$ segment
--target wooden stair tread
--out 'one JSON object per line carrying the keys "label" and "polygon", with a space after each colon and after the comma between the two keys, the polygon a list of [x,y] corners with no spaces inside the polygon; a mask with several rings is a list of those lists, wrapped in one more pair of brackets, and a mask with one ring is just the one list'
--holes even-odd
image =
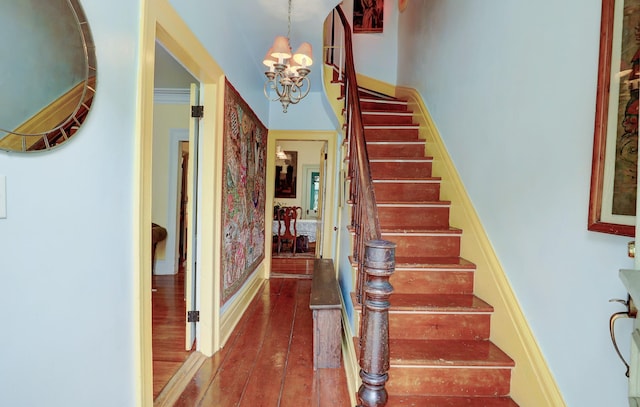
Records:
{"label": "wooden stair tread", "polygon": [[481,397],[427,396],[389,395],[386,407],[475,407],[519,407],[510,397]]}
{"label": "wooden stair tread", "polygon": [[[411,117],[413,116],[413,112],[407,111],[392,111],[376,110],[372,110],[366,109],[361,111],[362,115],[367,115],[390,116],[398,116]],[[388,102],[390,101],[386,101],[384,102]]]}
{"label": "wooden stair tread", "polygon": [[394,157],[390,156],[382,156],[378,157],[370,157],[369,161],[373,163],[374,162],[397,162],[395,161],[404,162],[433,162],[433,157],[420,157],[398,156]]}
{"label": "wooden stair tread", "polygon": [[[406,101],[399,102],[394,97],[359,88],[365,136],[376,195],[380,192],[377,202],[383,239],[396,242],[395,272],[391,277],[391,283],[398,290],[390,295],[389,321],[390,379],[386,386],[389,394],[387,407],[518,407],[509,396],[511,370],[515,365],[514,361],[490,340],[492,306],[474,295],[473,276],[477,265],[460,256],[462,230],[449,225],[451,201],[440,201],[440,177],[432,177],[434,157],[429,157],[428,146],[420,136],[420,124],[414,122],[412,109]],[[358,315],[362,312],[352,291],[351,296]],[[359,339],[353,338],[359,355]]]}
{"label": "wooden stair tread", "polygon": [[440,268],[447,269],[451,268],[456,269],[467,269],[471,271],[476,269],[475,264],[461,257],[396,257],[395,259],[396,269],[416,268],[425,269]]}
{"label": "wooden stair tread", "polygon": [[395,140],[391,139],[389,140],[372,140],[366,141],[367,145],[371,144],[372,145],[407,145],[424,146],[426,141],[421,139],[413,140]]}
{"label": "wooden stair tread", "polygon": [[440,182],[441,178],[437,177],[419,176],[391,176],[383,174],[378,174],[373,177],[372,181],[375,185],[376,182],[387,182],[391,181],[398,182],[419,182],[436,181]]}
{"label": "wooden stair tread", "polygon": [[488,340],[422,340],[400,339],[390,339],[390,366],[455,366],[498,367],[511,367],[515,365],[512,359],[498,347]]}
{"label": "wooden stair tread", "polygon": [[407,99],[401,99],[386,95],[376,94],[364,91],[359,93],[361,103],[362,102],[387,102],[403,104],[408,104]]}
{"label": "wooden stair tread", "polygon": [[390,313],[402,311],[446,313],[453,312],[476,313],[488,313],[493,312],[493,307],[484,301],[474,295],[468,294],[418,294],[392,293],[390,300],[391,305]]}
{"label": "wooden stair tread", "polygon": [[371,129],[391,129],[400,128],[398,129],[408,128],[419,129],[420,126],[418,124],[410,123],[393,123],[391,124],[367,124],[363,126],[364,130]]}
{"label": "wooden stair tread", "polygon": [[376,202],[378,207],[383,206],[405,206],[410,207],[429,206],[427,207],[434,206],[450,206],[452,201],[441,201],[443,200],[435,201],[430,201],[408,200],[377,200]]}
{"label": "wooden stair tread", "polygon": [[391,183],[414,184],[438,184],[442,181],[441,177],[431,177],[409,178],[405,178],[401,179],[395,178],[383,178],[379,176],[379,177],[372,180],[373,184],[386,184]]}
{"label": "wooden stair tread", "polygon": [[431,227],[426,227],[414,226],[410,228],[406,227],[398,228],[399,227],[381,225],[381,230],[382,234],[393,235],[416,235],[420,234],[433,235],[462,235],[462,230],[457,228],[450,227],[438,229]]}
{"label": "wooden stair tread", "polygon": [[[470,271],[474,271],[477,265],[461,257],[395,257],[395,270],[402,269],[447,269],[458,270],[462,269]],[[357,267],[357,264],[353,258],[354,257],[349,256],[349,261],[353,267]]]}

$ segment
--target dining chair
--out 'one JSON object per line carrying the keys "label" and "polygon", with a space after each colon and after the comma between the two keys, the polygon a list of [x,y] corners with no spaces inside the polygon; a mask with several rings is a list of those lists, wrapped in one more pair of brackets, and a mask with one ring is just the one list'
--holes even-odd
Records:
{"label": "dining chair", "polygon": [[278,255],[282,250],[284,244],[289,244],[293,255],[296,253],[297,229],[297,220],[301,213],[302,209],[301,207],[294,206],[290,207],[283,207],[278,210],[278,223],[277,250]]}

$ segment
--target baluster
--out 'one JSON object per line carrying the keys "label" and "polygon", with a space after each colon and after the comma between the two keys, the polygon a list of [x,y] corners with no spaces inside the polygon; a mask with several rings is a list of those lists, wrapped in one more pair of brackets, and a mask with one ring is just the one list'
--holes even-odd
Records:
{"label": "baluster", "polygon": [[389,334],[388,311],[390,306],[389,297],[393,290],[389,280],[395,269],[395,243],[382,240],[374,240],[366,242],[365,255],[365,270],[366,274],[365,293],[365,300],[363,306],[363,342],[361,339],[360,364],[360,375],[362,382],[358,392],[358,407],[384,407],[387,402],[387,392],[384,386],[388,379],[389,361]]}

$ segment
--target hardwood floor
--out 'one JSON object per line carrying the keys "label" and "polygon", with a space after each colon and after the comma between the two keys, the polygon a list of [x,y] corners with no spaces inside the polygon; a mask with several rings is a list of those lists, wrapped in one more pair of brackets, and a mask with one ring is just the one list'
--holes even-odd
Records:
{"label": "hardwood floor", "polygon": [[294,263],[277,266],[273,271],[288,278],[273,277],[264,284],[223,348],[212,357],[207,359],[187,385],[175,406],[214,406],[218,407],[239,406],[272,406],[339,407],[351,405],[346,383],[346,376],[343,368],[313,370],[312,315],[309,306],[311,280],[307,277],[293,273],[286,274],[293,268],[305,269],[306,265]]}
{"label": "hardwood floor", "polygon": [[152,285],[154,289],[152,296],[152,336],[153,358],[153,392],[154,400],[189,356],[191,352],[185,350],[185,317],[186,307],[184,299],[184,273],[182,269],[175,275],[153,275],[152,280]]}

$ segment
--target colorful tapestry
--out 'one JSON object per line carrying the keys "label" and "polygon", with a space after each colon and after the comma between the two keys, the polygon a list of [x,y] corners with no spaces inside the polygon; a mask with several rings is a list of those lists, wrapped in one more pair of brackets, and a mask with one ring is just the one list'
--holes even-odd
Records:
{"label": "colorful tapestry", "polygon": [[265,255],[265,223],[266,165],[267,129],[227,80],[225,92],[225,103],[223,167],[223,189],[222,216],[223,220],[222,265],[222,293],[221,300],[223,304],[237,291],[254,271]]}

